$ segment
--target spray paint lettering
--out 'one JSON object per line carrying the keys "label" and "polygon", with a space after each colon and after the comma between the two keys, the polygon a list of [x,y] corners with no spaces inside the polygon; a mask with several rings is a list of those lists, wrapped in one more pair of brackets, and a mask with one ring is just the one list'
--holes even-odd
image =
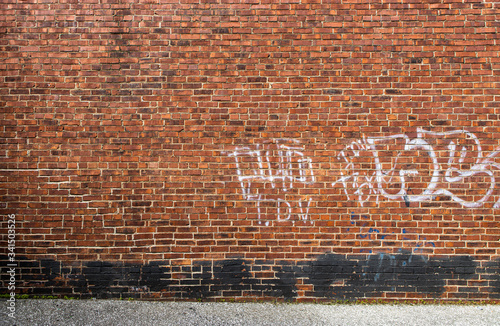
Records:
{"label": "spray paint lettering", "polygon": [[[279,221],[292,220],[292,216],[297,216],[298,220],[304,221],[308,220],[311,199],[303,190],[305,186],[315,183],[315,178],[312,166],[312,160],[303,154],[303,148],[299,146],[296,141],[286,141],[280,144],[281,140],[270,144],[256,144],[255,148],[247,147],[239,147],[227,155],[234,157],[236,165],[237,176],[244,199],[257,202],[257,212],[259,220],[263,219],[265,214],[271,213],[275,215]],[[268,220],[264,224],[269,225]]]}
{"label": "spray paint lettering", "polygon": [[[470,208],[479,207],[492,200],[497,181],[500,165],[496,160],[499,150],[485,154],[477,137],[472,133],[461,130],[446,132],[432,132],[418,128],[416,138],[410,138],[406,133],[383,137],[365,138],[351,142],[337,157],[343,165],[340,172],[341,176],[332,186],[341,186],[350,200],[358,200],[362,206],[370,202],[378,204],[382,197],[391,200],[403,200],[408,207],[413,202],[431,201],[440,196],[445,196],[464,207]],[[500,208],[500,199],[494,203],[493,208]]]}
{"label": "spray paint lettering", "polygon": [[[353,211],[350,216],[352,228],[357,231],[358,235],[357,236],[360,240],[371,241],[381,241],[381,245],[385,246],[384,240],[394,241],[399,239],[402,240],[401,245],[400,252],[405,252],[411,250],[412,253],[417,254],[425,254],[426,249],[435,248],[436,246],[434,242],[428,240],[426,236],[419,234],[411,233],[404,228],[402,230],[395,227],[390,228],[384,227],[375,227],[376,222],[372,221],[368,215],[356,215]],[[374,253],[373,248],[360,251],[367,253]],[[347,228],[347,232],[352,232],[351,228]]]}

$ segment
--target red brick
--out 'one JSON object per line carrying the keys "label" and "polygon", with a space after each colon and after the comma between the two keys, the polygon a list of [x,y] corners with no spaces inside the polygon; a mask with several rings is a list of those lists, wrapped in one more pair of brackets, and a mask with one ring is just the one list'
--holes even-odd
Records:
{"label": "red brick", "polygon": [[[409,252],[415,259],[447,259],[451,265],[465,256],[479,266],[468,282],[452,275],[443,275],[446,286],[435,292],[392,292],[362,294],[388,299],[430,299],[436,292],[449,299],[489,299],[498,296],[493,288],[475,281],[494,274],[499,252],[500,225],[497,216],[500,138],[497,127],[499,69],[495,4],[490,1],[445,1],[428,4],[409,1],[386,3],[376,0],[369,7],[358,1],[323,4],[294,0],[279,3],[257,0],[234,0],[219,8],[213,3],[194,7],[190,0],[177,3],[136,3],[125,8],[119,3],[94,4],[92,14],[82,5],[69,6],[55,1],[33,4],[37,15],[27,15],[24,4],[13,4],[6,10],[0,55],[1,133],[0,152],[0,210],[18,217],[19,255],[34,261],[49,259],[67,264],[73,261],[84,267],[94,261],[145,266],[153,261],[164,261],[179,289],[199,261],[215,266],[245,261],[245,276],[267,284],[289,270],[306,270],[325,259],[342,259],[370,266],[382,253],[396,257],[401,252]],[[318,292],[307,274],[296,274],[297,301],[314,300]],[[227,288],[221,294],[270,298],[267,294]],[[141,297],[186,298],[181,292],[143,293]]]}

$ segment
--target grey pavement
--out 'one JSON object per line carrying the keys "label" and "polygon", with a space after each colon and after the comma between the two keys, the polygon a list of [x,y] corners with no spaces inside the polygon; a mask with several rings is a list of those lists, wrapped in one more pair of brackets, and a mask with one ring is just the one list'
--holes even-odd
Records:
{"label": "grey pavement", "polygon": [[7,316],[7,301],[1,300],[0,325],[16,326],[47,325],[183,325],[284,325],[288,326],[313,325],[446,325],[500,325],[500,305],[343,305],[309,304],[237,303],[160,302],[146,301],[92,300],[16,300],[15,321]]}

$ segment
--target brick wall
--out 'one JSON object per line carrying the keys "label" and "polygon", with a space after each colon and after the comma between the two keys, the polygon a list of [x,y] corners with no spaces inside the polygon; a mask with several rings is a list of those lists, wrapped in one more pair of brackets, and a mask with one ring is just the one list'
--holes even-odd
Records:
{"label": "brick wall", "polygon": [[[1,176],[2,268],[8,263],[8,214],[14,214],[18,294],[111,298],[124,297],[179,299],[271,299],[304,301],[320,299],[397,299],[492,300],[500,298],[500,2],[483,0],[332,0],[166,0],[7,1],[0,7]],[[5,294],[8,277],[2,274],[2,290]]]}

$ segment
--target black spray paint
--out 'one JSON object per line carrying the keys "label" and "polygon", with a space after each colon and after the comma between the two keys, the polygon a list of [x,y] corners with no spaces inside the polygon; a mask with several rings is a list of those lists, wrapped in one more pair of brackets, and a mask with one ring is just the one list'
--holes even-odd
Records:
{"label": "black spray paint", "polygon": [[[298,261],[300,262],[233,259],[214,261],[198,261],[189,266],[168,265],[168,262],[156,261],[145,265],[114,262],[93,261],[80,264],[64,264],[58,261],[49,260],[33,261],[19,257],[20,269],[18,285],[19,294],[48,295],[66,295],[87,298],[93,297],[100,298],[146,298],[155,293],[164,292],[168,298],[195,299],[242,296],[278,298],[286,300],[292,300],[297,297],[297,283],[312,284],[312,290],[305,293],[307,297],[335,299],[350,299],[376,297],[385,292],[412,292],[424,294],[429,297],[439,297],[451,282],[455,285],[461,285],[463,293],[477,292],[477,288],[467,288],[467,279],[478,279],[480,273],[482,278],[488,279],[490,298],[500,298],[500,261],[492,261],[484,268],[479,268],[474,260],[467,256],[453,256],[441,258],[429,258],[411,253],[394,254],[352,255],[324,254],[310,261]],[[0,256],[0,261],[6,262],[7,256]],[[2,284],[8,280],[2,274]]]}

